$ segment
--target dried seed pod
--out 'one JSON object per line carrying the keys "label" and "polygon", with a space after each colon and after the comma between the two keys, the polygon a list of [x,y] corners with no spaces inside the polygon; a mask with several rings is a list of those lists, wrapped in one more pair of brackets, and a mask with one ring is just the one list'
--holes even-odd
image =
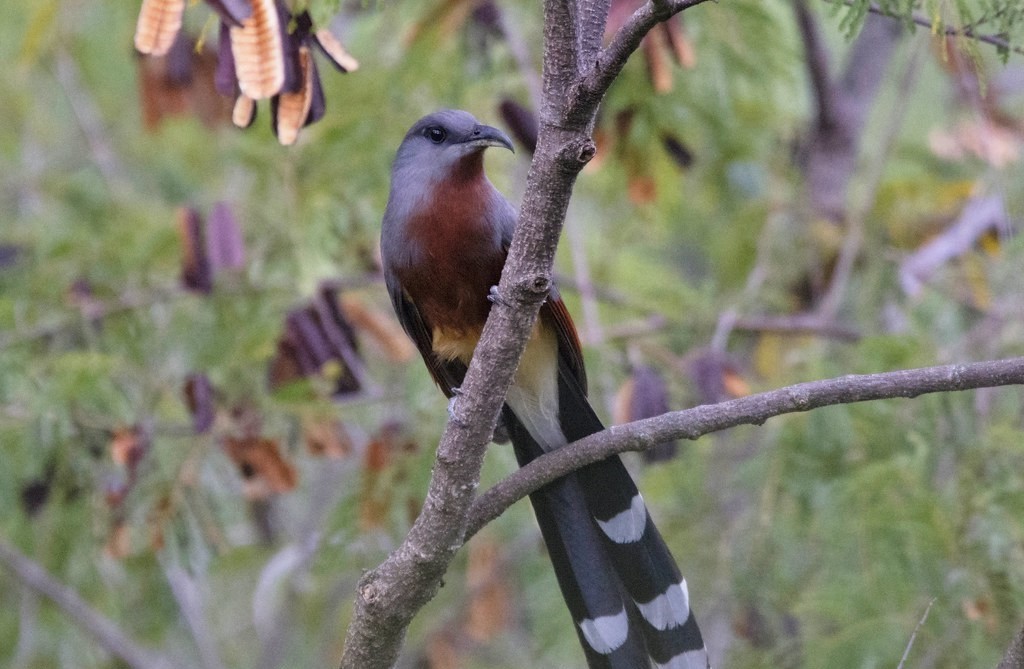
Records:
{"label": "dried seed pod", "polygon": [[311,56],[310,61],[312,92],[311,90],[311,102],[309,111],[305,121],[305,125],[310,125],[322,119],[325,114],[326,106],[326,101],[319,74],[316,64],[316,59]]}
{"label": "dried seed pod", "polygon": [[298,50],[298,59],[301,70],[301,84],[296,92],[282,92],[273,99],[271,104],[273,128],[281,144],[286,146],[294,144],[297,139],[299,131],[305,124],[310,112],[313,94],[313,80],[314,68],[309,48],[301,45]]}
{"label": "dried seed pod", "polygon": [[356,71],[359,67],[359,63],[354,57],[349,54],[338,39],[326,27],[315,31],[315,39],[317,44],[330,61],[342,72],[346,73]]}
{"label": "dried seed pod", "polygon": [[217,63],[214,80],[217,91],[222,95],[234,98],[238,93],[238,82],[235,67],[235,63],[231,45],[230,26],[222,20],[219,30],[219,38],[217,54]]}
{"label": "dried seed pod", "polygon": [[206,239],[207,254],[214,273],[222,268],[237,270],[245,267],[245,246],[241,228],[228,203],[220,201],[213,205],[207,222]]}
{"label": "dried seed pod", "polygon": [[244,20],[248,18],[252,15],[252,6],[248,0],[206,0],[207,4],[211,6],[225,23],[235,26],[241,26]]}
{"label": "dried seed pod", "polygon": [[140,53],[156,56],[165,55],[171,47],[182,25],[182,17],[185,7],[185,0],[143,0],[138,19],[134,41],[135,47]]}
{"label": "dried seed pod", "polygon": [[232,112],[232,121],[238,128],[247,128],[252,125],[256,117],[256,113],[257,109],[255,100],[243,94],[236,99]]}
{"label": "dried seed pod", "polygon": [[181,207],[178,211],[178,231],[182,249],[181,280],[184,289],[206,294],[212,291],[212,273],[206,252],[205,237],[205,226],[198,212],[190,207]]}
{"label": "dried seed pod", "polygon": [[[660,373],[652,367],[643,365],[637,366],[617,394],[615,404],[615,420],[619,423],[629,422],[660,415],[669,411],[669,401],[668,390]],[[677,454],[678,442],[672,439],[642,453],[645,460],[651,462],[670,460]]]}
{"label": "dried seed pod", "polygon": [[676,16],[662,24],[662,30],[667,38],[668,45],[677,63],[685,69],[693,69],[696,65],[696,53],[694,45],[685,32],[680,17]]}
{"label": "dried seed pod", "polygon": [[271,97],[280,91],[285,81],[285,68],[279,15],[274,0],[253,0],[253,14],[242,22],[242,26],[230,28],[231,47],[236,67],[236,73],[242,94],[255,100]]}
{"label": "dried seed pod", "polygon": [[676,136],[670,133],[666,132],[661,136],[663,148],[675,164],[682,169],[688,169],[694,164],[694,156],[689,147]]}
{"label": "dried seed pod", "polygon": [[206,432],[213,426],[216,416],[216,409],[213,395],[214,391],[211,382],[205,373],[192,373],[187,376],[183,390],[185,401],[192,418],[193,431],[198,435]]}

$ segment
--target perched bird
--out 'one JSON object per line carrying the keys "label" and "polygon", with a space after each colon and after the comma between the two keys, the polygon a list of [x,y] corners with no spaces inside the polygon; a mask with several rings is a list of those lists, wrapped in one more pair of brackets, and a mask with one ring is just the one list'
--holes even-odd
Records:
{"label": "perched bird", "polygon": [[[490,146],[514,150],[508,136],[463,111],[442,110],[416,121],[400,145],[392,169],[390,194],[382,224],[381,251],[386,284],[400,322],[416,344],[434,380],[450,399],[461,384],[491,306],[491,289],[498,284],[517,219],[516,210],[488,180],[483,169],[483,151]],[[707,651],[689,604],[687,585],[647,511],[644,501],[617,455],[551,483],[530,496],[562,592],[591,669],[669,668],[674,669],[708,669]],[[581,348],[571,317],[554,288],[543,306],[505,401],[502,418],[521,466],[542,454],[604,429],[588,401]]]}

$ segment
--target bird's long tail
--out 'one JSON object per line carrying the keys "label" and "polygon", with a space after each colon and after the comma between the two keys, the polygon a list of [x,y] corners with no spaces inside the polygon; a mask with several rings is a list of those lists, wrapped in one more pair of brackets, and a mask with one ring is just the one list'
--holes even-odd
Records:
{"label": "bird's long tail", "polygon": [[[590,668],[635,669],[653,666],[665,669],[705,669],[709,666],[703,639],[689,606],[687,585],[650,516],[635,485],[618,456],[588,466],[535,492],[530,497],[564,597],[570,610]],[[559,422],[568,443],[604,429],[574,377],[559,374]],[[544,451],[509,409],[504,416],[521,466]]]}

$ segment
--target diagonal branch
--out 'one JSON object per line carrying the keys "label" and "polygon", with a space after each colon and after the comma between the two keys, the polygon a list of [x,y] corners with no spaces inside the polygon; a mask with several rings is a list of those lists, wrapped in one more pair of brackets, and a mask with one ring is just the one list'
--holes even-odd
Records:
{"label": "diagonal branch", "polygon": [[705,405],[611,428],[544,455],[513,473],[480,496],[472,507],[466,539],[504,511],[512,504],[542,486],[568,473],[617,453],[646,450],[668,440],[681,439],[693,440],[707,434],[744,424],[759,425],[771,417],[833,405],[894,398],[912,398],[924,394],[1010,385],[1024,385],[1024,357],[1001,360],[923,368],[864,375],[851,375],[825,380],[803,383],[712,405]]}
{"label": "diagonal branch", "polygon": [[817,122],[820,126],[831,127],[837,124],[837,91],[830,72],[829,53],[825,45],[817,19],[808,6],[806,0],[794,0],[794,7],[798,26],[802,38],[810,83],[817,106]]}
{"label": "diagonal branch", "polygon": [[0,539],[0,565],[10,571],[22,585],[48,598],[62,610],[70,619],[92,637],[102,649],[121,660],[132,669],[169,669],[175,665],[167,658],[138,644],[124,633],[115,623],[88,604],[75,590],[59,582],[40,565]]}

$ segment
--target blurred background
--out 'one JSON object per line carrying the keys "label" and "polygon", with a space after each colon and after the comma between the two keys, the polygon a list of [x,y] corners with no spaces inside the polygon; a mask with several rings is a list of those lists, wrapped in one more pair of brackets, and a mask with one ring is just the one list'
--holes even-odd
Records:
{"label": "blurred background", "polygon": [[[140,2],[39,0],[0,6],[0,536],[0,665],[16,669],[172,666],[208,669],[336,666],[358,577],[398,545],[419,509],[447,406],[394,319],[379,275],[377,241],[393,153],[415,119],[442,106],[463,108],[515,137],[517,153],[489,152],[489,177],[515,202],[522,195],[535,125],[542,31],[539,2],[444,0],[297,4],[281,15],[288,90],[252,107],[237,91],[218,26],[245,2],[189,3],[164,56],[140,56],[133,47]],[[1024,209],[1024,32],[1013,12],[959,2],[959,20],[995,43],[961,39],[837,3],[731,0],[700,5],[652,32],[608,94],[595,135],[599,151],[578,182],[555,269],[584,341],[594,403],[610,423],[829,376],[1024,355],[1024,242],[1018,233]],[[823,409],[627,457],[684,574],[714,662],[719,667],[895,667],[929,605],[906,667],[993,667],[1024,619],[1024,405],[1019,387]],[[438,669],[582,666],[582,658],[528,505],[521,502],[463,548],[441,591],[412,624],[400,666]],[[515,467],[510,448],[493,445],[484,470],[485,487]],[[25,586],[32,565],[48,571],[62,607]],[[637,3],[615,0],[609,24],[620,25]],[[105,619],[120,636],[99,642],[89,626]],[[124,644],[150,652],[148,664],[124,658]]]}

